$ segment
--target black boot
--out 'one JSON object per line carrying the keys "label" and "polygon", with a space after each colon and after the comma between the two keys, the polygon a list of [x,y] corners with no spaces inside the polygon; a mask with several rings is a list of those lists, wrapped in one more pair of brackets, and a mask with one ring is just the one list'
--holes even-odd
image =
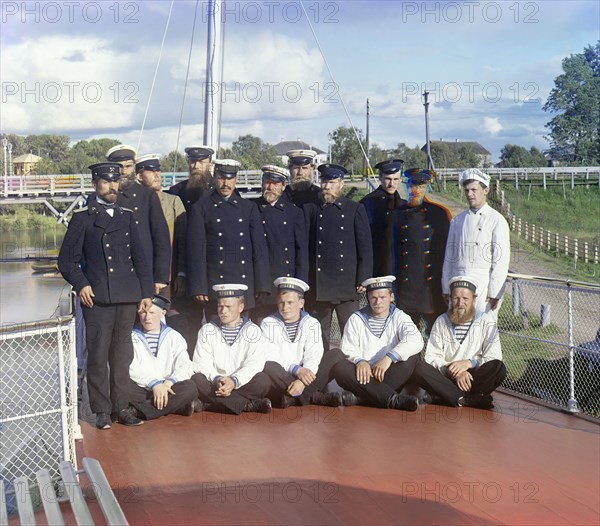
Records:
{"label": "black boot", "polygon": [[457,401],[459,406],[464,406],[488,410],[494,407],[493,403],[493,399],[491,395],[476,395],[469,393],[467,393]]}
{"label": "black boot", "polygon": [[96,416],[96,427],[103,430],[106,429],[110,429],[112,425],[112,421],[110,415],[105,413],[98,413]]}
{"label": "black boot", "polygon": [[415,396],[401,395],[403,394],[396,393],[389,398],[387,404],[387,408],[394,409],[409,411],[416,411],[418,407],[418,401]]}
{"label": "black boot", "polygon": [[118,412],[117,416],[117,420],[120,424],[128,426],[137,426],[141,425],[145,422],[136,416],[137,411],[134,407],[130,406]]}
{"label": "black boot", "polygon": [[270,399],[266,398],[258,399],[249,401],[246,405],[243,411],[250,412],[265,413],[270,413],[272,410],[272,405]]}
{"label": "black boot", "polygon": [[352,406],[359,405],[360,401],[358,397],[353,393],[349,391],[343,391],[342,393],[342,397],[343,405],[346,406]]}
{"label": "black boot", "polygon": [[343,405],[342,395],[338,392],[326,393],[316,392],[311,394],[310,399],[310,403],[315,405],[319,405],[333,407],[339,407]]}

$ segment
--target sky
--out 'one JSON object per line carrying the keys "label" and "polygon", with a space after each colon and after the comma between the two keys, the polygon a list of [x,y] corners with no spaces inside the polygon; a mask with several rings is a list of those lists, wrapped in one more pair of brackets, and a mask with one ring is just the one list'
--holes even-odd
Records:
{"label": "sky", "polygon": [[[218,17],[225,33],[224,86],[214,86],[223,101],[221,146],[228,146],[241,135],[254,134],[269,143],[299,139],[326,151],[329,133],[339,126],[353,126],[366,131],[366,99],[370,101],[370,142],[389,149],[402,142],[411,147],[426,144],[422,91],[429,91],[431,140],[478,141],[498,160],[501,148],[507,143],[544,149],[550,146],[544,138],[551,115],[542,109],[561,69],[561,60],[600,40],[600,2],[583,0],[555,1],[330,1],[303,0],[239,1],[227,0]],[[1,112],[0,132],[24,135],[50,133],[69,135],[73,143],[83,139],[111,137],[138,148],[139,153],[162,153],[203,142],[208,1],[159,1],[119,2],[113,1],[1,2],[0,49]]]}

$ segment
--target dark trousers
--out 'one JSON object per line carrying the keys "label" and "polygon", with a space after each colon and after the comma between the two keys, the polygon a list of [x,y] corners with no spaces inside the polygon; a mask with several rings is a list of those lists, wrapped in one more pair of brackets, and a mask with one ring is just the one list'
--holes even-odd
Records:
{"label": "dark trousers", "polygon": [[[340,349],[333,349],[324,354],[317,371],[315,380],[304,389],[303,394],[296,398],[300,405],[306,405],[310,403],[310,396],[314,393],[323,391],[329,382],[334,379],[334,373],[335,365],[346,358]],[[288,386],[297,378],[292,374],[287,371],[277,362],[268,361],[265,365],[264,372],[269,376],[271,383],[271,387],[268,396],[276,407],[283,406],[283,402]]]}
{"label": "dark trousers", "polygon": [[387,408],[389,399],[395,394],[399,392],[412,376],[416,365],[420,358],[418,354],[412,356],[405,361],[401,361],[391,364],[385,373],[382,383],[372,377],[367,384],[360,384],[356,378],[356,365],[346,359],[338,363],[335,367],[335,378],[337,382],[342,388],[352,392],[358,397],[364,400],[375,407]]}
{"label": "dark trousers", "polygon": [[95,413],[116,413],[128,406],[129,367],[133,358],[133,346],[131,336],[132,329],[135,321],[137,308],[135,303],[104,305],[95,304],[92,308],[82,307],[86,328],[86,343],[88,352],[87,373],[87,381],[91,410]]}
{"label": "dark trousers", "polygon": [[325,352],[329,351],[331,339],[331,326],[333,311],[336,313],[340,331],[340,340],[343,333],[344,327],[352,314],[359,309],[359,304],[358,300],[352,300],[336,303],[319,301],[311,302],[307,307],[307,312],[317,319],[321,323],[324,347]]}
{"label": "dark trousers", "polygon": [[245,410],[248,403],[253,400],[264,398],[267,394],[270,388],[270,379],[265,373],[261,372],[255,375],[248,383],[241,387],[232,391],[228,397],[216,396],[215,392],[216,388],[214,384],[209,381],[203,373],[197,373],[192,376],[192,380],[195,384],[198,390],[200,400],[211,405],[208,409],[218,412],[236,414],[240,414]]}
{"label": "dark trousers", "polygon": [[417,312],[404,312],[410,316],[413,322],[420,331],[423,327],[426,335],[429,336],[434,323],[441,313],[429,313],[429,314]]}
{"label": "dark trousers", "polygon": [[277,304],[261,304],[256,306],[250,310],[250,316],[253,322],[259,326],[263,319],[277,312]]}
{"label": "dark trousers", "polygon": [[205,304],[197,302],[194,298],[187,296],[175,297],[172,300],[172,306],[179,314],[172,316],[168,316],[168,325],[175,329],[183,335],[186,341],[188,353],[191,359],[197,342],[198,333],[202,325],[205,309]]}
{"label": "dark trousers", "polygon": [[[416,383],[431,394],[438,395],[447,403],[453,406],[458,406],[458,400],[467,393],[458,388],[454,381],[445,375],[436,368],[423,360],[416,365],[414,377]],[[502,361],[498,360],[491,360],[474,369],[468,369],[473,378],[472,386],[470,393],[477,395],[488,395],[494,391],[504,380],[506,376],[506,368]]]}
{"label": "dark trousers", "polygon": [[129,403],[144,415],[143,418],[147,420],[155,419],[177,411],[198,397],[198,393],[195,383],[190,380],[187,380],[175,383],[172,388],[176,395],[169,394],[167,404],[162,410],[158,410],[153,403],[153,391],[141,387],[131,380],[129,381]]}

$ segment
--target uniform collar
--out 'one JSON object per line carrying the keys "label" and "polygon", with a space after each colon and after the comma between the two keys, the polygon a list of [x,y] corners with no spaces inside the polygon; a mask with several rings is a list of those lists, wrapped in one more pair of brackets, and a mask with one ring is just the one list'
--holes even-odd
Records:
{"label": "uniform collar", "polygon": [[489,212],[490,208],[490,207],[487,202],[478,210],[476,211],[470,208],[468,210],[470,214],[476,215],[480,213],[483,215],[485,215]]}
{"label": "uniform collar", "polygon": [[228,200],[226,200],[220,195],[216,189],[213,189],[211,195],[211,200],[216,204],[220,206],[225,206],[223,205],[229,204],[237,208],[240,204],[240,200],[242,199],[236,191],[232,193]]}
{"label": "uniform collar", "polygon": [[321,209],[325,209],[328,205],[333,205],[337,207],[338,209],[342,209],[342,208],[344,204],[344,197],[342,194],[335,202],[331,203],[325,203],[321,201],[320,206]]}

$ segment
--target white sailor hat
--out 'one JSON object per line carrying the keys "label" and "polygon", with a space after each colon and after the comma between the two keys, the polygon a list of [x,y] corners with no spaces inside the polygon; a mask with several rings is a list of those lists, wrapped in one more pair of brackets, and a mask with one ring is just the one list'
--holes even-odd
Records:
{"label": "white sailor hat", "polygon": [[161,155],[157,153],[153,154],[148,154],[141,156],[137,158],[135,167],[137,172],[143,170],[161,171],[160,161]]}
{"label": "white sailor hat", "polygon": [[456,288],[466,288],[472,291],[476,294],[477,288],[477,282],[473,279],[469,277],[465,276],[455,276],[449,280],[449,289],[452,290]]}
{"label": "white sailor hat", "polygon": [[490,183],[490,176],[477,168],[471,168],[462,172],[459,177],[459,184],[463,186],[466,181],[472,180],[479,181],[487,187],[489,187]]}
{"label": "white sailor hat", "polygon": [[213,291],[215,291],[218,298],[233,297],[239,297],[244,296],[245,291],[248,290],[248,286],[244,284],[217,284],[212,286]]}
{"label": "white sailor hat", "polygon": [[274,280],[274,284],[278,289],[279,291],[286,290],[291,290],[297,292],[302,295],[310,289],[309,285],[302,280],[297,278],[285,276],[284,277],[280,277]]}
{"label": "white sailor hat", "polygon": [[303,166],[313,164],[317,154],[315,151],[311,150],[295,149],[297,150],[291,150],[286,153],[289,160],[289,165],[296,165]]}
{"label": "white sailor hat", "polygon": [[289,174],[287,169],[274,165],[266,165],[261,168],[263,175],[263,179],[268,179],[277,182],[287,183],[289,178]]}
{"label": "white sailor hat", "polygon": [[392,289],[392,283],[396,280],[395,276],[391,275],[370,278],[362,282],[362,286],[365,287],[367,292],[378,289]]}
{"label": "white sailor hat", "polygon": [[114,162],[130,160],[134,160],[137,153],[135,149],[131,146],[123,144],[119,144],[109,149],[106,154],[107,161]]}
{"label": "white sailor hat", "polygon": [[188,160],[201,160],[205,159],[214,155],[215,151],[212,147],[205,145],[194,146],[186,147],[184,150],[187,156]]}
{"label": "white sailor hat", "polygon": [[236,177],[241,165],[238,161],[231,159],[222,159],[214,161],[215,169],[215,177],[217,174],[217,170],[219,175],[227,179],[231,179]]}

